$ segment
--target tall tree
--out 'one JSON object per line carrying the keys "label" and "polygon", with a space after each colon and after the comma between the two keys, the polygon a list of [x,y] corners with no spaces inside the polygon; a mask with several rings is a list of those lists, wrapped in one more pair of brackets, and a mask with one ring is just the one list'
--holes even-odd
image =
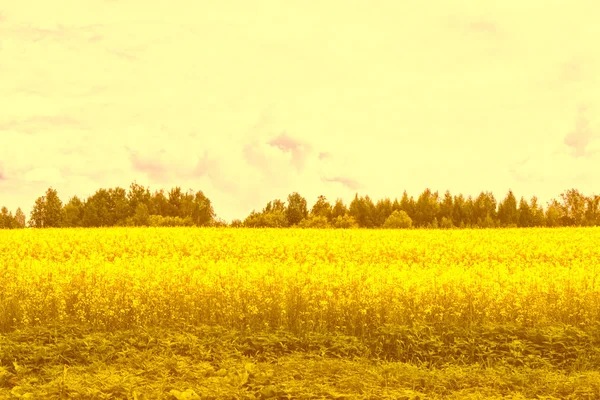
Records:
{"label": "tall tree", "polygon": [[522,196],[519,203],[518,214],[518,227],[529,227],[533,226],[533,215],[529,205]]}
{"label": "tall tree", "polygon": [[164,193],[163,188],[159,191],[155,191],[151,202],[150,213],[154,215],[160,215],[164,217],[171,215],[171,208],[168,200]]}
{"label": "tall tree", "polygon": [[392,213],[393,211],[393,206],[391,201],[388,197],[382,200],[378,200],[375,206],[375,227],[381,227]]}
{"label": "tall tree", "polygon": [[320,195],[310,211],[311,216],[321,216],[326,218],[330,224],[332,220],[332,208],[331,204],[327,201],[326,196]]}
{"label": "tall tree", "polygon": [[287,203],[288,205],[286,209],[286,217],[289,225],[292,226],[297,224],[304,219],[308,217],[308,212],[307,203],[306,199],[296,192],[294,192],[288,196]]}
{"label": "tall tree", "polygon": [[563,208],[565,212],[568,226],[579,226],[583,225],[587,201],[585,196],[575,189],[571,189],[561,194],[562,204]]}
{"label": "tall tree", "polygon": [[530,207],[531,214],[532,218],[532,226],[540,227],[545,226],[545,219],[544,212],[542,206],[538,204],[538,200],[536,196],[533,196],[531,200]]}
{"label": "tall tree", "polygon": [[77,196],[73,196],[69,201],[64,207],[64,227],[79,227],[83,226],[83,220],[84,204]]}
{"label": "tall tree", "polygon": [[498,219],[501,226],[505,227],[518,224],[517,201],[511,189],[509,191],[506,197],[500,204],[498,208]]}
{"label": "tall tree", "polygon": [[438,192],[432,193],[428,187],[419,197],[416,204],[416,211],[414,220],[416,227],[423,227],[433,223],[440,210],[440,205],[438,201]]}
{"label": "tall tree", "polygon": [[129,202],[127,196],[126,190],[120,187],[118,187],[109,189],[108,193],[109,201],[109,211],[111,215],[110,219],[112,223],[111,225],[118,225],[122,226],[130,215],[131,213]]}
{"label": "tall tree", "polygon": [[593,195],[586,198],[586,206],[585,219],[588,226],[596,226],[600,225],[600,195]]}
{"label": "tall tree", "polygon": [[17,226],[17,228],[25,228],[26,224],[26,217],[20,207],[18,207],[16,211],[15,216],[14,218]]}
{"label": "tall tree", "polygon": [[546,226],[551,227],[557,227],[564,226],[566,216],[564,210],[562,206],[556,199],[552,199],[548,204],[545,214],[545,218]]}
{"label": "tall tree", "polygon": [[413,222],[414,224],[416,212],[416,203],[412,196],[409,199],[409,197],[406,190],[405,190],[401,199],[400,204],[400,209],[401,211],[405,211],[409,217]]}
{"label": "tall tree", "polygon": [[45,196],[40,196],[42,197],[37,198],[32,209],[31,214],[30,212],[29,226],[35,228],[42,228],[44,227],[46,207],[45,206],[46,201]]}
{"label": "tall tree", "polygon": [[[145,188],[134,181],[130,186],[127,197],[129,204],[130,213],[135,213],[137,208],[138,204],[145,204],[147,208],[149,208],[151,201],[152,196],[148,188]],[[177,216],[176,214],[171,216]]]}
{"label": "tall tree", "polygon": [[481,192],[478,196],[473,203],[474,213],[473,217],[476,223],[481,227],[493,227],[497,219],[496,200],[491,192]]}
{"label": "tall tree", "polygon": [[359,227],[364,228],[370,228],[374,226],[373,215],[374,205],[368,196],[364,197],[359,197],[357,193],[356,193],[354,198],[349,205],[348,214],[353,217],[358,224]]}
{"label": "tall tree", "polygon": [[449,190],[447,190],[441,203],[439,212],[437,218],[440,222],[444,218],[450,222],[452,221],[453,209],[453,199],[451,194]]}
{"label": "tall tree", "polygon": [[343,201],[341,198],[337,198],[334,206],[332,210],[332,221],[336,219],[338,218],[336,217],[342,217],[348,213],[348,210]]}
{"label": "tall tree", "polygon": [[13,220],[12,213],[9,213],[9,211],[4,205],[0,210],[0,229],[12,229],[13,227]]}
{"label": "tall tree", "polygon": [[216,216],[210,200],[206,197],[202,191],[199,191],[195,194],[193,203],[194,209],[193,208],[192,218],[196,226],[208,226],[212,225]]}
{"label": "tall tree", "polygon": [[61,227],[63,223],[62,202],[58,196],[57,191],[51,188],[49,188],[46,193],[45,198],[45,216],[44,227]]}

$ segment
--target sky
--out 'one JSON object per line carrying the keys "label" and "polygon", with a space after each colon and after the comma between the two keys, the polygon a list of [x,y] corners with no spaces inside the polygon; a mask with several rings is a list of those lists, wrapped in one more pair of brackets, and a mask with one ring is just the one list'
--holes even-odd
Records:
{"label": "sky", "polygon": [[598,49],[600,3],[591,0],[495,1],[451,0],[437,4],[397,0],[337,0],[319,1],[243,0],[150,2],[138,0],[20,0],[0,4],[0,204],[13,212],[20,206],[28,219],[34,202],[52,186],[64,203],[75,195],[84,200],[101,188],[128,187],[135,181],[151,190],[202,190],[211,201],[219,219],[244,219],[253,209],[260,210],[269,202],[299,191],[311,208],[320,194],[332,202],[341,197],[347,206],[356,193],[375,199],[401,197],[404,190],[416,199],[424,189],[476,196],[482,191],[491,191],[499,202],[511,188],[518,198],[536,195],[543,205],[572,187],[587,195],[600,194],[600,53]]}

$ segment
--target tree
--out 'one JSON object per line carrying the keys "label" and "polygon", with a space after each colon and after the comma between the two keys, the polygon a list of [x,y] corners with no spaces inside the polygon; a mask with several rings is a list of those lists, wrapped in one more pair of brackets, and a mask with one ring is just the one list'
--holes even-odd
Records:
{"label": "tree", "polygon": [[419,197],[416,204],[416,211],[414,220],[416,227],[422,227],[432,223],[438,214],[440,210],[440,206],[438,200],[438,192],[432,193],[428,187]]}
{"label": "tree", "polygon": [[500,204],[498,208],[498,216],[499,222],[501,226],[506,227],[515,225],[516,226],[518,222],[518,215],[516,199],[511,189],[505,198]]}
{"label": "tree", "polygon": [[533,196],[531,200],[530,206],[532,226],[540,227],[545,226],[545,221],[544,212],[542,206],[538,204],[538,200],[536,196]]}
{"label": "tree", "polygon": [[137,226],[148,226],[149,224],[149,216],[150,218],[148,207],[146,204],[142,203],[138,203],[133,217],[133,221],[136,227]]}
{"label": "tree", "polygon": [[151,206],[149,207],[151,214],[158,215],[166,217],[171,215],[171,208],[168,200],[164,193],[163,188],[159,191],[155,191],[155,192],[151,200]]}
{"label": "tree", "polygon": [[49,188],[46,193],[45,200],[44,227],[62,227],[63,223],[62,204],[61,200],[58,196],[57,191]]}
{"label": "tree", "polygon": [[546,226],[551,227],[558,227],[563,226],[563,224],[565,217],[564,211],[560,203],[556,199],[552,199],[548,204],[545,215]]}
{"label": "tree", "polygon": [[386,220],[383,225],[383,228],[388,229],[407,229],[412,227],[412,221],[408,215],[405,211],[401,210],[402,211],[394,211]]}
{"label": "tree", "polygon": [[497,219],[496,202],[495,198],[491,192],[481,192],[479,196],[475,200],[473,203],[473,217],[477,224],[482,227],[489,228],[494,227]]}
{"label": "tree", "polygon": [[332,210],[332,221],[338,217],[342,217],[347,214],[348,210],[346,206],[344,204],[342,200],[343,199],[338,198]]}
{"label": "tree", "polygon": [[298,224],[301,220],[307,218],[308,215],[307,202],[301,195],[295,192],[288,196],[288,205],[285,212],[288,223],[291,226]]}
{"label": "tree", "polygon": [[562,201],[562,205],[565,212],[566,220],[568,226],[579,226],[583,225],[586,208],[586,197],[580,193],[575,189],[571,189],[561,194]]}
{"label": "tree", "polygon": [[440,209],[437,217],[440,221],[445,218],[451,223],[452,219],[453,209],[453,199],[451,195],[449,190],[447,190],[442,201],[440,205]]}
{"label": "tree", "polygon": [[175,187],[170,190],[168,194],[169,212],[169,216],[174,216],[172,217],[178,216],[182,217],[184,216],[182,212],[180,212],[182,200],[183,198],[183,194],[180,187]]}
{"label": "tree", "polygon": [[78,197],[74,195],[69,201],[63,208],[64,214],[64,222],[63,226],[68,227],[79,227],[83,226],[83,219],[84,205]]}
{"label": "tree", "polygon": [[410,218],[414,221],[416,212],[416,203],[412,196],[409,198],[407,193],[406,190],[405,190],[401,199],[400,204],[400,210],[402,210],[406,212]]}
{"label": "tree", "polygon": [[214,222],[216,215],[213,208],[210,200],[206,197],[202,191],[198,191],[195,195],[193,201],[193,209],[191,217],[194,222],[197,226],[211,226]]}
{"label": "tree", "polygon": [[375,210],[375,206],[369,197],[365,195],[365,198],[360,197],[355,193],[355,197],[350,204],[348,211],[348,214],[357,222],[359,227],[364,228],[371,228],[375,225],[373,219]]}
{"label": "tree", "polygon": [[[129,207],[130,213],[135,213],[137,209],[138,204],[145,204],[149,211],[149,209],[152,197],[148,188],[145,188],[134,181],[130,186],[127,196]],[[176,214],[171,216],[177,216]]]}
{"label": "tree", "polygon": [[31,214],[30,212],[29,226],[35,228],[43,228],[44,226],[46,209],[45,204],[46,201],[45,196],[40,196],[42,197],[37,198],[32,209]]}
{"label": "tree", "polygon": [[114,221],[110,211],[110,193],[105,189],[99,189],[84,202],[82,219],[82,225],[85,227],[90,227],[113,226]]}
{"label": "tree", "polygon": [[129,206],[129,203],[125,189],[119,187],[108,190],[109,208],[111,226],[116,225],[123,225],[123,224],[131,213]]}
{"label": "tree", "polygon": [[518,214],[518,227],[529,227],[533,226],[533,215],[530,208],[528,204],[522,196],[519,203]]}
{"label": "tree", "polygon": [[9,210],[4,206],[3,206],[0,211],[0,229],[12,229],[13,227],[13,220],[12,213],[9,213]]}
{"label": "tree", "polygon": [[14,219],[17,226],[15,227],[20,228],[25,228],[26,224],[26,217],[20,207],[18,208],[17,208]]}
{"label": "tree", "polygon": [[327,201],[326,196],[320,195],[310,211],[310,216],[321,216],[326,218],[329,223],[332,219],[332,208],[331,204]]}
{"label": "tree", "polygon": [[380,227],[384,224],[387,219],[393,212],[393,206],[391,201],[388,197],[382,200],[378,200],[375,206],[375,214],[374,223],[375,227]]}
{"label": "tree", "polygon": [[585,220],[589,226],[596,226],[600,225],[600,196],[596,195],[587,197],[586,205]]}

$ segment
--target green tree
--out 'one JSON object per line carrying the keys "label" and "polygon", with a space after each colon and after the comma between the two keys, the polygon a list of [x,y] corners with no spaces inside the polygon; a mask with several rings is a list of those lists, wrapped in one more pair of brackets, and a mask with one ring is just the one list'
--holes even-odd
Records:
{"label": "green tree", "polygon": [[17,226],[15,227],[20,228],[25,228],[26,226],[26,217],[20,207],[18,207],[16,211],[14,219]]}
{"label": "green tree", "polygon": [[29,226],[35,228],[43,228],[45,219],[45,203],[46,201],[45,196],[40,196],[42,197],[37,198],[30,214],[29,222]]}
{"label": "green tree", "polygon": [[357,222],[359,227],[364,228],[372,228],[374,225],[374,218],[375,206],[369,197],[365,195],[365,198],[359,197],[357,193],[354,198],[351,202],[348,210],[348,214]]}
{"label": "green tree", "polygon": [[413,221],[415,220],[416,210],[416,203],[412,196],[410,198],[405,190],[401,199],[400,204],[400,210],[404,210]]}
{"label": "green tree", "polygon": [[548,204],[545,214],[545,218],[546,226],[551,227],[558,227],[562,226],[565,219],[565,215],[564,210],[560,203],[556,199],[552,199]]}
{"label": "green tree", "polygon": [[327,200],[325,196],[320,195],[310,211],[310,216],[320,216],[325,217],[328,222],[331,222],[332,218],[332,211],[333,209],[331,205]]}
{"label": "green tree", "polygon": [[4,206],[3,206],[0,211],[0,229],[12,229],[13,227],[13,219],[12,214],[8,212],[10,211]]}
{"label": "green tree", "polygon": [[212,206],[210,199],[207,198],[201,190],[195,193],[193,204],[194,206],[193,211],[191,216],[196,226],[211,226],[214,222],[216,215]]}
{"label": "green tree", "polygon": [[579,226],[583,225],[586,211],[586,197],[577,190],[575,189],[571,189],[561,194],[562,206],[565,212],[566,222],[566,226]]}
{"label": "green tree", "polygon": [[133,219],[135,226],[148,226],[149,224],[149,219],[150,217],[148,207],[145,203],[140,203],[137,204],[137,205]]}
{"label": "green tree", "polygon": [[512,190],[510,190],[505,198],[500,204],[498,208],[498,219],[501,226],[506,227],[510,226],[517,225],[519,217],[518,218],[517,202]]}
{"label": "green tree", "polygon": [[440,221],[444,218],[449,221],[452,222],[453,206],[453,199],[451,194],[449,190],[447,190],[442,201],[440,205],[440,209],[437,217]]}
{"label": "green tree", "polygon": [[518,227],[529,227],[533,226],[533,214],[528,203],[527,203],[522,196],[519,203],[518,214]]}
{"label": "green tree", "polygon": [[104,227],[113,226],[114,222],[110,210],[110,193],[105,189],[102,188],[98,190],[84,202],[82,219],[82,225],[85,227]]}
{"label": "green tree", "polygon": [[334,208],[333,206],[331,217],[332,215],[332,221],[338,217],[342,217],[347,214],[348,210],[344,203],[343,203],[342,199],[338,198],[335,203]]}
{"label": "green tree", "polygon": [[109,189],[108,193],[109,209],[111,226],[117,225],[122,226],[131,213],[129,206],[129,199],[128,201],[126,190],[119,187]]}
{"label": "green tree", "polygon": [[83,221],[84,204],[77,196],[73,196],[69,201],[64,207],[64,227],[79,227],[83,226]]}
{"label": "green tree", "polygon": [[408,229],[412,227],[412,221],[408,215],[405,211],[401,210],[400,211],[396,210],[387,218],[383,225],[383,228],[388,229]]}
{"label": "green tree", "polygon": [[151,202],[151,206],[149,207],[151,214],[158,215],[165,217],[172,215],[171,208],[168,200],[164,193],[163,189],[159,190],[161,191],[156,191],[152,197]]}
{"label": "green tree", "polygon": [[44,227],[62,227],[63,223],[62,202],[58,196],[57,191],[51,188],[49,188],[46,193],[45,198],[45,210],[44,217],[45,215]]}
{"label": "green tree", "polygon": [[532,218],[532,226],[541,227],[545,226],[545,220],[544,211],[541,205],[538,204],[538,200],[536,196],[533,196],[531,200],[530,207]]}
{"label": "green tree", "polygon": [[375,206],[375,219],[374,223],[375,227],[380,227],[384,224],[387,219],[393,212],[393,205],[389,197],[382,200],[378,200]]}
{"label": "green tree", "polygon": [[596,226],[600,225],[600,196],[596,195],[594,195],[587,197],[586,202],[585,220],[587,221],[588,226]]}
{"label": "green tree", "polygon": [[477,224],[482,227],[489,228],[494,227],[497,219],[496,202],[495,198],[491,192],[481,192],[479,196],[475,200],[473,203],[473,217]]}
{"label": "green tree", "polygon": [[417,227],[423,227],[431,224],[438,214],[440,210],[440,205],[438,201],[438,192],[432,193],[428,187],[419,197],[416,204],[416,210],[415,217],[413,220]]}
{"label": "green tree", "polygon": [[[169,212],[168,216],[176,216],[185,217],[184,213],[181,210],[181,204],[184,197],[180,187],[175,187],[170,190],[168,194]],[[137,193],[136,197],[144,197],[138,194]],[[139,188],[136,192],[139,193]]]}
{"label": "green tree", "polygon": [[303,219],[307,218],[308,215],[307,202],[301,195],[295,192],[288,196],[286,212],[286,216],[289,227],[297,224]]}

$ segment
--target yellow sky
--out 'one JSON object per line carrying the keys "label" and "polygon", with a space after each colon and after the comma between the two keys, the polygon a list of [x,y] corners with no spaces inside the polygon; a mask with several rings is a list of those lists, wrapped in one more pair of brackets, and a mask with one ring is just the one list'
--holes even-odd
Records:
{"label": "yellow sky", "polygon": [[600,4],[595,1],[449,1],[436,4],[402,1],[186,1],[152,2],[135,0],[35,1],[4,2],[0,11],[0,203],[13,211],[20,205],[28,217],[34,201],[52,185],[65,203],[75,194],[84,199],[99,188],[128,187],[133,180],[153,190],[177,186],[205,191],[220,218],[244,218],[253,209],[262,209],[267,202],[296,191],[306,197],[310,207],[321,193],[333,202],[339,196],[348,204],[356,192],[373,198],[400,197],[404,189],[416,198],[425,188],[474,196],[483,190],[491,190],[500,201],[511,187],[517,197],[537,195],[544,203],[572,186],[587,194],[600,193],[600,53],[598,49]]}

